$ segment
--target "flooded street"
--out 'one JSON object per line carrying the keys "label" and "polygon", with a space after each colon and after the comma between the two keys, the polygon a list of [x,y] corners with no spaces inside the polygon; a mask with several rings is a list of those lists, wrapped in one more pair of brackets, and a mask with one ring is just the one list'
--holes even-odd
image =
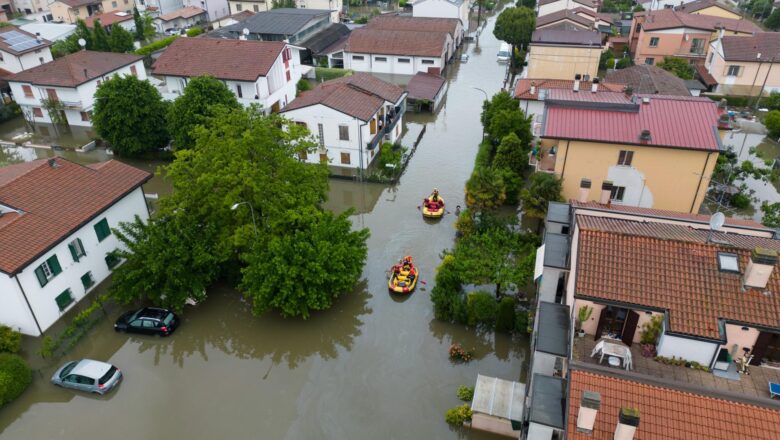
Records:
{"label": "flooded street", "polygon": [[[0,411],[0,439],[101,439],[130,434],[131,438],[314,439],[454,439],[460,436],[444,422],[444,411],[461,403],[455,395],[458,385],[473,386],[478,373],[510,380],[523,380],[528,360],[528,338],[487,334],[434,320],[430,293],[441,251],[453,245],[455,215],[447,215],[438,224],[424,221],[417,207],[434,186],[438,188],[452,210],[464,201],[463,187],[470,173],[481,135],[479,116],[484,95],[473,86],[494,94],[502,85],[505,66],[495,62],[499,44],[492,34],[493,17],[477,42],[467,42],[463,51],[471,56],[468,64],[448,66],[449,91],[438,115],[406,114],[409,131],[419,132],[417,125],[427,124],[427,131],[398,184],[392,187],[333,179],[327,208],[337,211],[355,208],[354,225],[371,229],[368,257],[359,289],[339,299],[331,310],[313,315],[309,321],[285,320],[273,314],[255,318],[239,294],[223,285],[213,287],[205,304],[185,309],[182,326],[173,336],[163,339],[115,334],[111,328],[117,313],[110,314],[67,357],[106,360],[121,368],[126,378],[116,391],[105,397],[93,397],[53,387],[47,382],[56,365],[44,370],[26,393]],[[406,253],[414,256],[426,284],[408,298],[388,295],[385,270]],[[475,350],[475,360],[467,364],[452,364],[446,350],[452,341]],[[169,189],[161,177],[155,177],[145,188],[147,193],[165,194]],[[78,156],[81,162],[108,159],[101,150]],[[466,430],[465,439],[501,438]],[[158,164],[127,161],[152,172]]]}

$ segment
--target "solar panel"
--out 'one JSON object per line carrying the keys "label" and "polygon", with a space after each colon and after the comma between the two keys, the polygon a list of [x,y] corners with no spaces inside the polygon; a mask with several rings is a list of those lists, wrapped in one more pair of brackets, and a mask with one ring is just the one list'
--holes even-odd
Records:
{"label": "solar panel", "polygon": [[43,44],[34,37],[13,30],[4,33],[0,33],[0,38],[2,38],[12,51],[13,50],[18,52],[25,51]]}

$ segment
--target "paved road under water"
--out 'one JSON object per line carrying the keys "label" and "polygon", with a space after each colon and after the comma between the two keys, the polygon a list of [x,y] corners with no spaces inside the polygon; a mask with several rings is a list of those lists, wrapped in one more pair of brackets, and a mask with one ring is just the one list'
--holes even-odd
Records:
{"label": "paved road under water", "polygon": [[[501,87],[505,67],[495,62],[499,44],[492,35],[493,17],[477,43],[471,41],[464,49],[472,57],[467,64],[450,66],[448,96],[437,117],[410,114],[407,124],[428,124],[427,131],[399,185],[392,187],[332,180],[329,208],[339,210],[355,207],[354,223],[372,230],[363,282],[354,293],[343,296],[332,309],[303,322],[273,316],[253,317],[242,297],[226,286],[215,286],[204,304],[186,310],[182,327],[172,337],[161,339],[115,334],[111,328],[115,313],[102,322],[67,357],[86,357],[110,361],[124,370],[125,380],[116,391],[105,397],[92,397],[53,387],[46,381],[53,368],[44,369],[31,388],[18,400],[0,410],[0,439],[101,439],[122,436],[127,438],[262,439],[442,439],[453,438],[494,439],[484,433],[452,431],[444,422],[444,411],[460,403],[455,394],[458,385],[474,385],[477,373],[522,381],[528,358],[528,338],[486,334],[435,320],[429,296],[441,250],[453,246],[455,215],[448,215],[438,223],[424,222],[417,207],[433,186],[438,187],[451,209],[463,202],[463,185],[471,171],[482,129],[478,121],[483,94],[471,87],[479,87],[491,94]],[[413,254],[427,284],[408,297],[389,296],[386,287],[385,269],[404,254]],[[446,350],[453,340],[476,349],[476,359],[468,364],[452,364]],[[145,190],[163,194],[168,190],[161,178],[155,178]],[[100,152],[92,152],[90,160],[101,160]],[[137,164],[152,170],[156,164]]]}

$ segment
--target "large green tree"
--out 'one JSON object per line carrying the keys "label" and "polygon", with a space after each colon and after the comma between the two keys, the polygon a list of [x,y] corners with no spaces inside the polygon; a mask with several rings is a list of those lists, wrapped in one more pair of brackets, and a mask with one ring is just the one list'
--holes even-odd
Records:
{"label": "large green tree", "polygon": [[123,53],[132,51],[134,50],[133,39],[133,35],[128,31],[115,22],[111,27],[111,32],[108,39],[108,42],[111,52]]}
{"label": "large green tree", "polygon": [[133,10],[133,17],[135,29],[134,30],[134,36],[135,40],[139,41],[143,41],[145,39],[144,30],[144,22],[143,18],[136,7],[134,5]]}
{"label": "large green tree", "polygon": [[124,156],[133,156],[165,146],[168,141],[168,134],[165,128],[166,105],[157,89],[147,81],[142,81],[133,75],[121,76],[117,75],[101,84],[95,94],[95,102],[92,122],[98,134],[109,143],[115,152]]}
{"label": "large green tree", "polygon": [[526,117],[522,110],[500,110],[491,118],[490,125],[486,127],[486,132],[489,134],[491,142],[495,145],[500,143],[502,139],[511,134],[515,134],[521,141],[527,144],[532,139],[531,124],[531,117]]}
{"label": "large green tree", "polygon": [[657,64],[658,67],[670,72],[679,78],[687,80],[694,78],[694,68],[687,60],[677,57],[664,57],[663,61]]}
{"label": "large green tree", "polygon": [[501,206],[506,199],[506,186],[501,172],[491,167],[476,169],[472,174],[466,185],[466,202],[469,209],[478,212],[495,209]]}
{"label": "large green tree", "polygon": [[503,138],[497,149],[493,162],[493,166],[500,169],[507,169],[521,176],[528,163],[528,144],[522,142],[515,132],[512,132]]}
{"label": "large green tree", "polygon": [[529,186],[521,191],[520,197],[523,205],[523,211],[530,217],[543,219],[546,215],[549,201],[562,201],[562,180],[553,174],[539,172],[532,175]]}
{"label": "large green tree", "polygon": [[169,132],[177,149],[189,148],[193,146],[192,130],[198,125],[202,125],[212,113],[211,109],[216,105],[221,105],[231,109],[241,108],[234,94],[228,89],[224,83],[212,77],[203,76],[191,79],[185,88],[182,95],[176,99],[169,109],[167,123]]}
{"label": "large green tree", "polygon": [[769,137],[776,140],[780,137],[780,110],[773,110],[768,112],[764,119],[764,123],[767,129]]}
{"label": "large green tree", "polygon": [[525,49],[530,42],[531,36],[535,28],[536,19],[536,15],[533,9],[526,7],[505,8],[498,17],[496,21],[493,33],[495,37],[510,44],[512,48],[512,61],[514,64],[514,57],[515,47],[518,46]]}
{"label": "large green tree", "polygon": [[493,118],[496,113],[502,110],[508,110],[512,111],[520,109],[518,100],[513,98],[509,92],[502,90],[491,97],[491,99],[483,102],[483,109],[481,115],[481,121],[484,127],[486,128],[490,126]]}
{"label": "large green tree", "polygon": [[771,204],[766,201],[762,203],[761,210],[763,214],[762,224],[766,225],[765,226],[780,230],[780,202],[771,203]]}
{"label": "large green tree", "polygon": [[93,24],[92,43],[91,47],[86,47],[90,50],[101,51],[111,51],[111,48],[108,34],[99,19],[96,19]]}
{"label": "large green tree", "polygon": [[768,28],[774,31],[780,30],[780,8],[773,11],[768,18],[764,21],[764,25]]}

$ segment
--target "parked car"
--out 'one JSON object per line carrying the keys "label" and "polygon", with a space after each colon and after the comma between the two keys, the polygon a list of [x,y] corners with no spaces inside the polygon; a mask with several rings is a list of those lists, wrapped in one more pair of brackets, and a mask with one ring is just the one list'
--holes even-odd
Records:
{"label": "parked car", "polygon": [[54,385],[102,395],[108,392],[119,384],[122,378],[122,373],[118,368],[108,363],[86,359],[68,362],[55,372],[51,380]]}
{"label": "parked car", "polygon": [[499,62],[507,62],[510,60],[511,54],[511,49],[508,43],[502,42],[499,51],[497,55],[497,58]]}
{"label": "parked car", "polygon": [[122,332],[131,332],[163,336],[168,336],[179,326],[179,320],[175,313],[166,309],[151,307],[147,307],[139,310],[124,313],[116,322],[114,326],[115,331]]}
{"label": "parked car", "polygon": [[167,36],[179,35],[181,34],[181,30],[176,28],[167,28],[169,29],[165,29],[164,34]]}
{"label": "parked car", "polygon": [[469,55],[467,54],[462,54],[460,58],[461,63],[467,63],[469,59]]}

